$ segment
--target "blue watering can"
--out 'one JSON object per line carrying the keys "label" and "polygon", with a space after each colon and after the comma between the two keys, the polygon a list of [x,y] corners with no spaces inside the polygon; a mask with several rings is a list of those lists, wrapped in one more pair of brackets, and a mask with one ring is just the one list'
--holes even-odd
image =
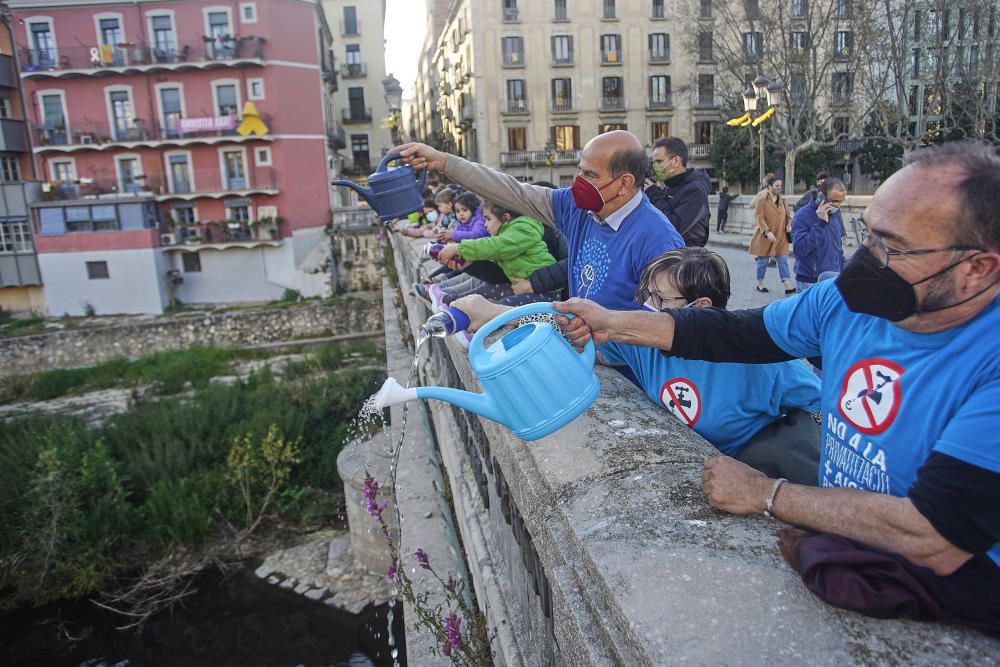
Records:
{"label": "blue watering can", "polygon": [[401,153],[389,153],[382,159],[375,173],[371,174],[368,179],[369,190],[349,180],[332,181],[331,185],[353,188],[364,199],[379,216],[383,222],[403,217],[413,212],[420,211],[423,206],[422,194],[427,178],[426,168],[418,181],[414,179],[414,170],[407,165],[390,170],[386,168],[387,163],[401,158]]}
{"label": "blue watering can", "polygon": [[415,399],[435,399],[450,403],[504,425],[524,440],[536,440],[554,432],[574,419],[591,405],[600,391],[599,381],[593,371],[595,352],[593,341],[588,342],[582,354],[572,347],[552,323],[534,322],[519,327],[488,347],[483,346],[486,337],[508,322],[520,317],[542,313],[558,314],[550,303],[536,303],[515,308],[493,319],[475,334],[469,348],[469,358],[483,388],[482,394],[445,387],[420,387],[405,389],[390,377],[375,398],[377,409]]}

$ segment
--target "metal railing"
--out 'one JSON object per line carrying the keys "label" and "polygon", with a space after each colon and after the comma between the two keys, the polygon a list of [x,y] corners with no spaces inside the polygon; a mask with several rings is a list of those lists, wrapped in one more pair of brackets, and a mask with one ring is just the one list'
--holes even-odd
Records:
{"label": "metal railing", "polygon": [[606,51],[602,49],[601,54],[601,60],[602,64],[621,64],[623,52],[622,49]]}
{"label": "metal railing", "polygon": [[157,45],[124,43],[117,45],[63,47],[56,49],[21,48],[20,69],[27,72],[74,69],[73,70],[122,68],[242,59],[265,59],[266,38],[253,36],[235,37],[225,40],[206,37],[201,40],[186,42],[170,42]]}
{"label": "metal railing", "polygon": [[524,66],[524,57],[523,52],[512,52],[503,54],[503,66]]}
{"label": "metal railing", "polygon": [[556,113],[565,112],[572,112],[576,111],[576,104],[574,99],[553,99],[551,102],[551,110]]}
{"label": "metal railing", "polygon": [[361,78],[367,75],[366,65],[363,63],[345,63],[341,65],[341,76],[345,79]]}
{"label": "metal railing", "polygon": [[668,93],[667,95],[649,96],[647,100],[647,109],[667,109],[672,107],[672,95]]}
{"label": "metal railing", "polygon": [[553,65],[570,65],[574,64],[574,54],[571,52],[568,54],[560,56],[554,55],[553,58]]}
{"label": "metal railing", "polygon": [[[39,147],[54,146],[98,146],[114,143],[147,142],[156,141],[176,141],[199,138],[241,138],[236,129],[241,120],[233,114],[232,120],[221,125],[231,125],[231,129],[192,129],[183,126],[179,117],[164,122],[139,118],[122,121],[113,125],[105,122],[99,123],[70,121],[68,130],[64,124],[36,126],[33,130],[34,145]],[[271,134],[275,131],[271,116],[263,113],[261,117]],[[219,124],[212,123],[208,124],[218,128]],[[227,115],[213,118],[226,119]]]}
{"label": "metal railing", "polygon": [[599,109],[602,111],[613,111],[624,110],[626,107],[626,101],[624,97],[618,96],[614,97],[601,97],[599,103]]}
{"label": "metal railing", "polygon": [[342,36],[356,36],[361,34],[360,25],[360,21],[356,20],[351,23],[342,20],[340,23],[340,31]]}
{"label": "metal railing", "polygon": [[708,158],[710,155],[711,144],[691,144],[689,147],[689,156],[693,158]]}
{"label": "metal railing", "polygon": [[578,164],[580,157],[581,150],[555,150],[550,152],[543,150],[527,150],[523,151],[515,151],[501,152],[501,168],[517,166],[546,166],[550,160],[553,165]]}
{"label": "metal railing", "polygon": [[503,8],[503,22],[517,22],[519,13],[517,8],[516,7],[512,8]]}
{"label": "metal railing", "polygon": [[273,167],[245,167],[241,170],[228,174],[215,170],[189,170],[172,177],[161,175],[136,175],[120,181],[109,178],[82,178],[75,182],[55,182],[48,184],[48,191],[41,194],[42,201],[55,201],[118,196],[139,196],[146,195],[169,199],[171,195],[207,195],[260,190],[277,191],[277,173]]}
{"label": "metal railing", "polygon": [[363,108],[354,108],[356,109],[346,108],[342,109],[342,123],[370,123],[372,120],[372,111],[371,107],[365,107]]}
{"label": "metal railing", "polygon": [[529,113],[528,101],[525,99],[508,99],[503,101],[502,112],[508,114],[524,114]]}

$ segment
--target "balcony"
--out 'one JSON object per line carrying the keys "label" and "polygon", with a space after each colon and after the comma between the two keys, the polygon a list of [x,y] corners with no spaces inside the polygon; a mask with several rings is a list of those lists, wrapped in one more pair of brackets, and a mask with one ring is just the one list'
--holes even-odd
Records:
{"label": "balcony", "polygon": [[665,95],[651,96],[647,97],[647,109],[653,110],[662,109],[668,109],[672,108],[672,97],[669,93]]}
{"label": "balcony", "polygon": [[550,153],[541,149],[535,151],[519,151],[501,152],[501,168],[524,166],[534,167],[539,166],[547,166],[550,157],[553,165],[575,165],[579,163],[581,150],[556,150]]}
{"label": "balcony", "polygon": [[342,122],[345,124],[353,124],[372,123],[372,111],[371,107],[365,107],[363,108],[348,108],[342,109]]}
{"label": "balcony", "polygon": [[331,149],[336,150],[344,149],[347,147],[346,140],[346,135],[343,127],[335,123],[333,125],[326,128],[326,136]]}
{"label": "balcony", "polygon": [[567,98],[558,99],[558,98],[551,101],[551,111],[554,113],[573,113],[577,111],[577,105],[575,100]]}
{"label": "balcony", "polygon": [[115,74],[129,74],[146,72],[177,71],[264,64],[266,38],[253,36],[238,36],[225,40],[206,37],[198,41],[174,43],[157,46],[138,44],[126,44],[98,47],[77,46],[54,49],[41,49],[21,48],[21,77],[26,79],[49,78],[69,78],[77,76],[97,76]]}
{"label": "balcony", "polygon": [[620,50],[613,50],[609,51],[601,50],[601,63],[604,65],[622,65],[623,51],[619,49]]}
{"label": "balcony", "polygon": [[669,51],[657,50],[659,51],[650,51],[649,60],[650,64],[669,64],[670,60],[670,55]]}
{"label": "balcony", "polygon": [[235,130],[241,120],[236,115],[228,115],[200,118],[174,118],[164,124],[157,120],[133,119],[113,126],[107,123],[88,123],[71,121],[68,130],[65,125],[49,126],[40,126],[33,128],[34,152],[39,153],[52,151],[71,152],[90,150],[105,150],[117,147],[133,148],[174,145],[209,144],[257,140],[270,141],[275,129],[270,115],[262,114],[262,119],[270,132],[262,138],[254,134],[244,137]]}
{"label": "balcony", "polygon": [[356,20],[352,22],[342,21],[340,23],[340,32],[342,37],[354,37],[360,35],[360,21]]}
{"label": "balcony", "polygon": [[612,111],[624,111],[626,107],[626,101],[624,97],[618,96],[612,97],[601,97],[599,103],[599,110],[603,112]]}
{"label": "balcony", "polygon": [[503,67],[524,67],[524,57],[522,52],[503,53]]}
{"label": "balcony", "polygon": [[277,195],[279,191],[277,184],[277,171],[272,167],[255,166],[248,169],[245,167],[234,173],[223,173],[218,170],[187,170],[186,178],[146,177],[144,187],[155,196],[157,201],[183,200],[188,201],[201,198],[218,199],[232,196]]}
{"label": "balcony", "polygon": [[710,155],[711,144],[689,144],[689,156],[693,159],[708,159]]}
{"label": "balcony", "polygon": [[554,56],[552,62],[553,66],[573,66],[575,61],[573,52],[568,54],[558,56]]}
{"label": "balcony", "polygon": [[503,22],[507,23],[511,23],[518,22],[519,18],[519,14],[518,10],[515,6],[514,8],[503,8]]}
{"label": "balcony", "polygon": [[366,64],[360,63],[346,63],[341,65],[341,76],[345,79],[354,79],[367,77]]}
{"label": "balcony", "polygon": [[505,114],[527,114],[530,112],[527,100],[523,99],[508,99],[503,102],[501,110]]}
{"label": "balcony", "polygon": [[281,244],[281,224],[284,219],[267,217],[256,221],[238,221],[234,220],[204,221],[193,224],[182,224],[172,221],[166,228],[170,230],[160,236],[160,245],[167,248],[183,246],[195,251],[202,249],[223,249],[227,246],[250,248],[262,245],[277,246]]}

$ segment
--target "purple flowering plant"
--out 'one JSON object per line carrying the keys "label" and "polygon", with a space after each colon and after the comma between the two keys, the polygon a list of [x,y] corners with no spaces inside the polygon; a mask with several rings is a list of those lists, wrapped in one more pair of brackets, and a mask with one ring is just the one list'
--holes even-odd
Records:
{"label": "purple flowering plant", "polygon": [[417,616],[418,622],[434,635],[441,655],[449,658],[453,664],[471,667],[493,665],[493,656],[485,617],[465,595],[464,582],[449,574],[446,581],[432,567],[428,554],[419,547],[412,556],[419,567],[429,572],[440,583],[445,594],[445,600],[436,604],[430,600],[430,592],[416,592],[413,588],[413,583],[407,574],[391,530],[383,514],[388,506],[388,500],[378,501],[379,484],[366,472],[363,489],[363,495],[368,513],[378,522],[389,547],[391,560],[386,576],[398,589],[403,598],[411,604]]}

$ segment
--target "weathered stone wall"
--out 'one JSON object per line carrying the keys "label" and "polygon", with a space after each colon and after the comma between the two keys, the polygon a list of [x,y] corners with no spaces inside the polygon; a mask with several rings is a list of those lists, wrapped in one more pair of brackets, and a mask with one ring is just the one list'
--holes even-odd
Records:
{"label": "weathered stone wall", "polygon": [[[495,635],[496,665],[540,665],[807,664],[812,665],[995,664],[999,642],[969,630],[936,624],[874,619],[832,608],[813,596],[781,558],[774,533],[781,523],[760,516],[736,517],[710,508],[700,485],[704,459],[716,453],[706,441],[649,401],[642,392],[614,371],[597,367],[602,393],[586,412],[558,432],[533,442],[524,442],[500,425],[439,401],[427,401],[477,599]],[[466,353],[454,338],[436,339],[420,371],[421,382],[482,391]],[[392,236],[400,283],[415,281],[419,244]],[[402,293],[411,331],[428,315],[427,308],[403,288]]]}
{"label": "weathered stone wall", "polygon": [[284,341],[368,332],[380,333],[383,328],[381,293],[373,293],[359,297],[310,302],[297,306],[211,313],[184,313],[152,319],[139,319],[112,326],[89,328],[0,340],[0,378],[10,376],[62,368],[92,365],[118,357],[137,357],[161,351],[199,345],[229,347],[249,346]]}
{"label": "weathered stone wall", "polygon": [[331,240],[334,261],[333,274],[336,287],[347,292],[380,289],[384,262],[384,247],[387,241],[385,229],[374,212],[366,206],[361,207],[333,209]]}

